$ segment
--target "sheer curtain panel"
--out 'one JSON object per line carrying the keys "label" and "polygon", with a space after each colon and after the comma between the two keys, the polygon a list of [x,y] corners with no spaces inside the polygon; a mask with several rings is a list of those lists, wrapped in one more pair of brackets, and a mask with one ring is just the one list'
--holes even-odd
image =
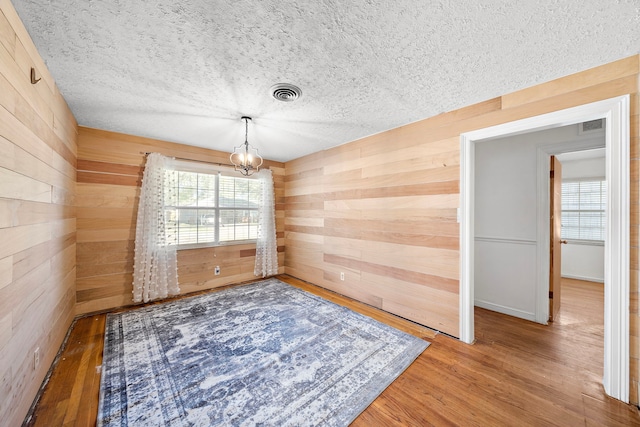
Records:
{"label": "sheer curtain panel", "polygon": [[169,244],[167,236],[167,221],[164,208],[166,199],[172,198],[172,193],[176,187],[172,181],[176,179],[176,175],[173,170],[173,160],[158,153],[150,153],[147,158],[143,176],[136,225],[134,269],[133,282],[133,302],[145,302],[162,298],[179,293],[177,270],[177,259],[176,246]]}
{"label": "sheer curtain panel", "polygon": [[254,273],[257,276],[267,277],[278,273],[278,260],[275,216],[274,187],[272,173],[270,169],[263,169],[256,174],[261,183],[261,198],[258,211],[258,226],[256,246],[256,255]]}

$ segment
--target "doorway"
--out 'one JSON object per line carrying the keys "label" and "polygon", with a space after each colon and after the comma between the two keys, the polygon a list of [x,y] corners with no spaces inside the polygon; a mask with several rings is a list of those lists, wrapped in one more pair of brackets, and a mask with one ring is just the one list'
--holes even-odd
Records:
{"label": "doorway", "polygon": [[[543,311],[537,296],[538,269],[537,264],[537,207],[540,202],[537,197],[538,167],[549,174],[549,162],[537,165],[537,151],[543,143],[546,152],[557,151],[556,144],[562,143],[565,151],[570,147],[574,150],[604,146],[604,130],[598,135],[579,135],[577,124],[485,140],[475,146],[474,181],[475,190],[474,219],[474,306],[479,307],[536,322],[546,324],[550,316]],[[546,292],[550,297],[553,283],[550,279]],[[554,293],[557,301],[560,295],[559,288]]]}
{"label": "doorway", "polygon": [[[562,225],[556,237],[551,240],[560,248],[561,258],[558,272],[562,278],[549,276],[551,282],[563,284],[565,279],[581,281],[580,283],[597,283],[604,286],[604,241],[606,237],[606,199],[607,195],[606,174],[606,156],[604,132],[605,126],[604,119],[599,121],[599,130],[593,130],[588,132],[580,131],[592,123],[582,123],[578,125],[579,134],[600,139],[602,143],[602,148],[563,153],[553,157],[560,161],[561,169],[559,187],[560,191],[561,205],[554,225]],[[557,302],[562,306],[562,293],[559,293]],[[556,296],[555,292],[550,295],[555,303]]]}
{"label": "doorway", "polygon": [[[474,338],[473,323],[474,291],[474,202],[475,198],[474,177],[474,164],[476,144],[488,139],[537,131],[603,118],[607,121],[606,139],[607,179],[610,189],[607,204],[607,244],[605,248],[605,347],[603,384],[607,394],[628,403],[629,389],[629,219],[629,95],[619,97],[467,133],[461,135],[461,196],[460,219],[461,248],[460,287],[460,337],[463,342],[472,343]],[[550,155],[570,151],[572,147],[565,147],[560,143],[550,147],[541,146],[537,148],[537,164],[546,166],[538,168],[537,196],[539,201],[536,214],[537,224],[535,249],[537,262],[536,269],[536,318],[545,321],[548,317],[549,225],[549,188],[548,165]]]}

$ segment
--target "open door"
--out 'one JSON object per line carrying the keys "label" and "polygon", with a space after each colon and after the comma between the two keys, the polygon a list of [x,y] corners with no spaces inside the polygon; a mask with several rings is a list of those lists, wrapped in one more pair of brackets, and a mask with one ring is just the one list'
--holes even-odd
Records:
{"label": "open door", "polygon": [[561,285],[561,242],[561,221],[562,207],[561,203],[562,189],[562,169],[560,161],[554,156],[551,156],[550,165],[550,259],[549,286],[549,322],[557,318],[560,307]]}

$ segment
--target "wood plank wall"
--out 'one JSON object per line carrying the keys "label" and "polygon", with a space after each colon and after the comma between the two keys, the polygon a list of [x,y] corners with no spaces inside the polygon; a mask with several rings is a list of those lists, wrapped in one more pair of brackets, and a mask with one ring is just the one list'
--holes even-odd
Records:
{"label": "wood plank wall", "polygon": [[[101,311],[132,304],[132,281],[136,216],[145,152],[158,152],[166,155],[216,163],[228,163],[228,153],[187,146],[163,141],[88,128],[79,127],[78,147],[77,200],[77,314]],[[178,271],[181,294],[254,279],[255,244],[247,244],[178,251]],[[279,242],[281,273],[284,269],[284,164],[275,162],[265,162],[273,172],[275,189],[277,226]],[[221,274],[214,277],[214,268],[218,264],[221,268]]]}
{"label": "wood plank wall", "polygon": [[[455,336],[459,334],[459,231],[455,212],[459,205],[459,134],[466,132],[622,95],[631,95],[631,347],[631,401],[638,403],[638,353],[640,333],[638,310],[639,154],[638,87],[640,57],[636,55],[625,59],[359,140],[285,163],[285,259],[286,273]],[[345,281],[340,280],[340,272],[345,272]]]}
{"label": "wood plank wall", "polygon": [[[12,5],[8,0],[0,0],[0,243],[0,365],[0,424],[10,426],[21,424],[65,336],[74,315],[75,293],[76,225],[74,201],[76,170],[76,122]],[[42,80],[35,85],[30,84],[31,66]],[[39,348],[40,364],[35,368],[34,351]]]}

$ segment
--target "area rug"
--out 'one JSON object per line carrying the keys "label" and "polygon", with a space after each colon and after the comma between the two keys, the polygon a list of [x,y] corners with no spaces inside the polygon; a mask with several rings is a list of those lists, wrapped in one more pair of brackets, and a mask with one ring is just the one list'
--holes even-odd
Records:
{"label": "area rug", "polygon": [[98,419],[100,426],[347,426],[398,376],[428,347],[427,342],[275,279],[234,287],[217,292],[107,316]]}

